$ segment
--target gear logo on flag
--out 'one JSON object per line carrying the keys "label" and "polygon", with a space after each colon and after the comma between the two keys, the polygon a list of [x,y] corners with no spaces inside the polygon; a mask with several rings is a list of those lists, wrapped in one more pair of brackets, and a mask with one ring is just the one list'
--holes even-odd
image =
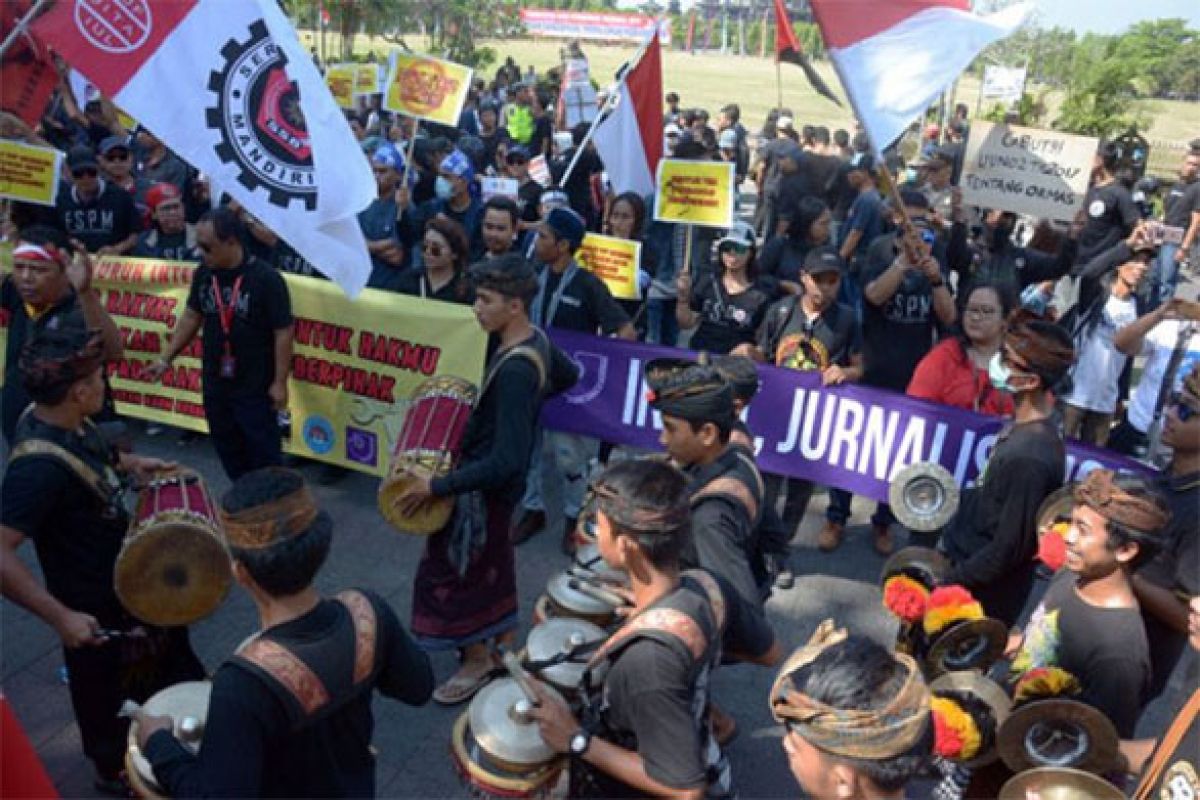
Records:
{"label": "gear logo on flag", "polygon": [[222,162],[235,164],[239,169],[238,181],[248,189],[266,188],[271,204],[286,209],[294,200],[301,200],[308,211],[316,209],[317,191],[311,146],[297,86],[286,74],[287,58],[271,38],[264,22],[260,20],[249,27],[250,37],[245,43],[230,39],[220,51],[225,63],[224,70],[210,72],[208,88],[216,94],[216,105],[207,109],[207,126],[221,137],[214,150]]}

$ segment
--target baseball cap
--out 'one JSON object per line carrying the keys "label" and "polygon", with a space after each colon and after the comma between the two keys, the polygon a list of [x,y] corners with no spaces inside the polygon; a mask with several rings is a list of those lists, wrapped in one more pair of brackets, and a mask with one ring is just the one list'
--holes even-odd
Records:
{"label": "baseball cap", "polygon": [[96,157],[91,148],[85,145],[78,145],[70,149],[66,160],[68,169],[72,171],[82,168],[90,167],[93,168],[98,168]]}
{"label": "baseball cap", "polygon": [[745,246],[752,247],[756,246],[756,237],[752,226],[745,222],[741,221],[736,221],[726,232],[718,242],[718,247],[726,243],[733,243]]}
{"label": "baseball cap", "polygon": [[374,150],[371,159],[373,165],[384,166],[399,171],[404,170],[404,159],[398,148],[390,142],[382,144]]}
{"label": "baseball cap", "polygon": [[558,237],[571,243],[572,247],[576,248],[581,244],[586,232],[586,226],[582,218],[570,208],[558,207],[552,209],[547,216],[546,222]]}
{"label": "baseball cap", "polygon": [[148,189],[145,195],[146,205],[152,213],[163,203],[181,199],[182,195],[178,187],[170,183],[160,182],[153,185]]}
{"label": "baseball cap", "polygon": [[682,132],[680,126],[674,123],[669,123],[664,128],[664,135],[668,137],[673,136],[679,136]]}
{"label": "baseball cap", "polygon": [[835,247],[827,245],[811,249],[805,258],[803,270],[811,275],[827,272],[836,272],[841,273],[845,267],[845,263]]}
{"label": "baseball cap", "polygon": [[99,149],[100,154],[106,156],[114,149],[123,149],[127,151],[130,149],[128,138],[123,136],[112,135],[105,138],[100,142]]}
{"label": "baseball cap", "polygon": [[873,176],[876,171],[875,158],[869,153],[858,153],[850,160],[850,167],[851,171],[859,170],[864,171]]}
{"label": "baseball cap", "polygon": [[735,149],[737,146],[737,134],[735,130],[731,129],[726,129],[719,135],[718,146],[721,149]]}
{"label": "baseball cap", "polygon": [[780,116],[777,121],[777,127],[784,129],[791,129],[794,123],[793,118],[789,116]]}
{"label": "baseball cap", "polygon": [[519,145],[515,145],[508,148],[505,158],[506,162],[510,164],[521,163],[527,163],[530,159],[530,155],[529,151],[526,147]]}

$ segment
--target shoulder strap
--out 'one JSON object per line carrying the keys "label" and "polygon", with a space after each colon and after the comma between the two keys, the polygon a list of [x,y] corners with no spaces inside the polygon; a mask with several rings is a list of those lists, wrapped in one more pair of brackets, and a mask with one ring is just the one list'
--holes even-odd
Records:
{"label": "shoulder strap", "polygon": [[589,669],[608,658],[618,650],[638,638],[657,638],[654,634],[665,634],[684,645],[694,662],[701,661],[708,647],[708,638],[698,624],[684,612],[667,608],[649,609],[634,617],[607,639],[589,660]]}
{"label": "shoulder strap", "polygon": [[9,461],[9,465],[21,458],[37,456],[46,456],[58,461],[70,471],[91,490],[102,502],[107,503],[112,499],[106,488],[106,483],[96,471],[77,456],[58,444],[44,439],[30,438],[22,441],[13,448]]}
{"label": "shoulder strap", "polygon": [[1141,780],[1133,796],[1133,800],[1149,800],[1167,765],[1168,760],[1173,756],[1180,743],[1200,712],[1200,689],[1197,689],[1163,736],[1149,763],[1144,770]]}
{"label": "shoulder strap", "polygon": [[293,699],[305,717],[312,716],[329,702],[330,696],[323,682],[301,659],[281,644],[268,638],[257,636],[241,646],[234,657],[249,663],[276,683],[278,687]]}
{"label": "shoulder strap", "polygon": [[718,629],[724,629],[727,611],[725,597],[718,584],[711,574],[701,569],[683,571],[682,576],[695,580],[700,586],[708,600],[714,616]]}
{"label": "shoulder strap", "polygon": [[356,686],[370,676],[374,669],[377,640],[377,618],[374,605],[366,595],[357,590],[347,590],[338,594],[336,598],[349,612],[355,628],[355,655],[353,681]]}
{"label": "shoulder strap", "polygon": [[721,475],[707,483],[692,495],[690,503],[693,508],[706,499],[718,496],[723,496],[733,500],[744,507],[752,521],[757,520],[760,507],[760,499],[764,493],[764,485],[752,458],[739,448],[735,453],[737,458],[750,467],[756,484],[757,496],[745,482],[727,474]]}
{"label": "shoulder strap", "polygon": [[[485,375],[480,392],[480,398],[487,390],[503,364],[511,358],[520,357],[528,359],[534,367],[537,373],[537,387],[539,395],[544,389],[548,378],[548,367],[542,354],[532,345],[522,344],[508,350],[499,357]],[[545,336],[540,330],[535,328],[537,336]]]}

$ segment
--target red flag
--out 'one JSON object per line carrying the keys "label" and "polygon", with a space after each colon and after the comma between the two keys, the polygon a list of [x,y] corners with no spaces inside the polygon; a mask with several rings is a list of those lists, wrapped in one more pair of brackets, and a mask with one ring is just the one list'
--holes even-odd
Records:
{"label": "red flag", "polygon": [[[0,94],[0,108],[14,114],[31,127],[38,123],[58,82],[58,76],[53,62],[48,51],[33,39],[32,35],[27,32],[15,40],[5,53],[0,68],[0,84],[5,88]],[[0,7],[0,39],[5,39],[29,10],[30,4],[27,0],[16,2],[6,0]]]}
{"label": "red flag", "polygon": [[661,50],[658,35],[654,34],[637,63],[627,71],[616,90],[620,95],[611,113],[597,124],[594,135],[594,143],[605,165],[614,189],[617,193],[632,191],[644,196],[655,192],[655,174],[663,149],[662,118],[662,81]]}
{"label": "red flag", "polygon": [[787,62],[799,66],[804,72],[810,84],[814,90],[840,106],[840,102],[820,75],[806,57],[793,29],[783,0],[774,0],[774,6],[777,30],[775,45],[777,62]]}

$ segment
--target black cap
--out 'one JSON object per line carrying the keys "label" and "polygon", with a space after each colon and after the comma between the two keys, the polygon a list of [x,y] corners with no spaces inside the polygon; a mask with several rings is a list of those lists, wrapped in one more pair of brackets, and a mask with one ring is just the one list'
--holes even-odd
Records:
{"label": "black cap", "polygon": [[845,262],[834,246],[822,246],[810,250],[805,259],[803,268],[806,273],[813,275],[825,272],[836,272],[840,274],[845,268]]}
{"label": "black cap", "polygon": [[85,145],[77,145],[69,151],[66,161],[68,169],[72,171],[86,167],[97,168],[98,166],[95,154],[91,148]]}
{"label": "black cap", "polygon": [[876,171],[875,159],[871,153],[857,153],[849,162],[851,171],[860,170],[864,171],[871,175],[875,175]]}
{"label": "black cap", "polygon": [[102,140],[99,146],[99,154],[106,156],[114,149],[123,149],[127,151],[130,149],[128,138],[123,136],[112,135],[107,137]]}

